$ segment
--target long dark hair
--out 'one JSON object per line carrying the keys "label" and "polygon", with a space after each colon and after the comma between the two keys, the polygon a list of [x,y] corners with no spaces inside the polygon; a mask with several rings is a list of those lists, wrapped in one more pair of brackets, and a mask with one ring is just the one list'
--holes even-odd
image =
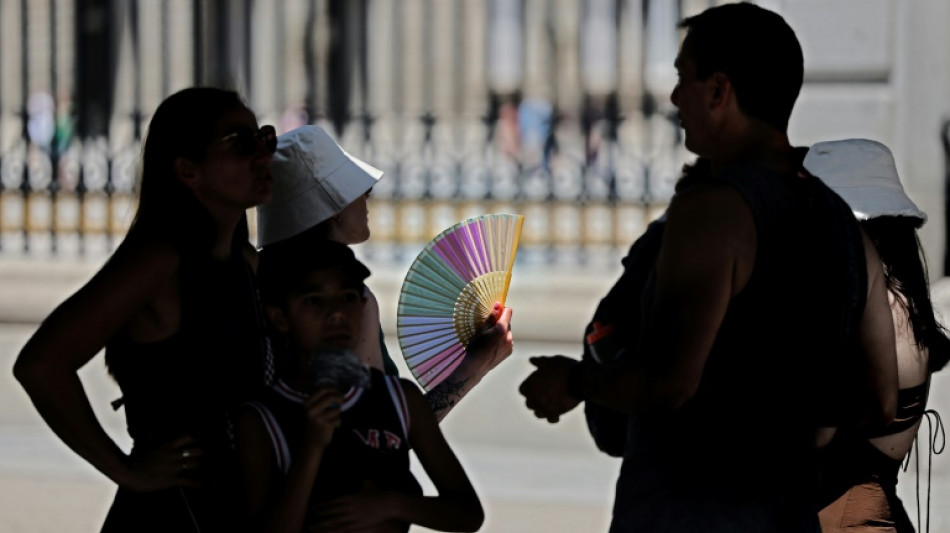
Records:
{"label": "long dark hair", "polygon": [[[174,160],[180,156],[196,162],[203,161],[212,142],[217,121],[228,112],[237,109],[247,109],[246,104],[236,92],[216,88],[196,87],[182,90],[166,98],[159,106],[152,117],[142,151],[139,184],[139,206],[128,235],[133,238],[146,236],[166,240],[179,247],[210,248],[216,236],[215,221],[189,188],[175,178]],[[247,240],[247,221],[239,225],[234,238]]]}
{"label": "long dark hair", "polygon": [[928,273],[923,250],[919,241],[916,230],[920,222],[916,218],[884,216],[861,222],[862,226],[874,244],[883,263],[887,288],[903,297],[901,304],[907,312],[917,346],[922,349],[928,349],[930,372],[941,370],[950,359],[950,340],[947,335],[947,330],[936,319],[929,291]]}

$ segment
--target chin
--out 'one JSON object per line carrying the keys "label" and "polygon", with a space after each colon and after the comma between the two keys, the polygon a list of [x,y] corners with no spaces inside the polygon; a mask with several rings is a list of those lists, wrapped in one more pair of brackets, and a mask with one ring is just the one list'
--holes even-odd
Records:
{"label": "chin", "polygon": [[255,202],[255,206],[261,205],[269,202],[272,198],[272,194],[270,190],[268,188],[267,192],[259,196],[256,203]]}
{"label": "chin", "polygon": [[687,138],[684,143],[685,147],[689,152],[694,154],[700,157],[705,157],[702,148],[696,146],[696,143],[692,142]]}
{"label": "chin", "polygon": [[355,352],[357,343],[353,338],[340,336],[330,339],[321,344],[321,350],[351,351]]}
{"label": "chin", "polygon": [[272,197],[272,187],[270,183],[267,184],[258,188],[254,193],[252,197],[251,204],[248,208],[257,206],[266,203],[270,201]]}
{"label": "chin", "polygon": [[362,244],[368,240],[370,236],[369,229],[364,232],[351,235],[344,244],[353,245]]}

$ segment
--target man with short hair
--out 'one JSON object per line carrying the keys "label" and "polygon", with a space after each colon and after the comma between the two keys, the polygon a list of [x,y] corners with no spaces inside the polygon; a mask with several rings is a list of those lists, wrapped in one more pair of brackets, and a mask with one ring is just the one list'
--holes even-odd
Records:
{"label": "man with short hair", "polygon": [[[634,342],[621,343],[610,367],[559,356],[532,359],[538,369],[520,386],[529,409],[552,422],[584,400],[629,413],[624,459],[617,485],[611,532],[818,532],[815,504],[815,429],[861,415],[872,421],[889,421],[895,410],[896,373],[893,332],[881,269],[872,246],[867,246],[847,204],[801,167],[805,150],[792,148],[787,136],[787,123],[803,81],[803,54],[794,32],[779,15],[748,3],[718,6],[681,22],[687,33],[676,61],[679,80],[671,96],[685,134],[686,147],[701,158],[688,169],[669,207],[653,271],[643,293],[630,295],[631,305],[643,305],[642,324],[598,324],[602,330],[641,329]],[[847,402],[857,396],[860,406]]]}

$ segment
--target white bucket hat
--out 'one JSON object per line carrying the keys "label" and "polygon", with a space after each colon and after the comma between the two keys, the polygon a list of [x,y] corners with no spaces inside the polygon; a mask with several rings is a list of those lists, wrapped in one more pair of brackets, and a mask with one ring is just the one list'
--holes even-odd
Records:
{"label": "white bucket hat", "polygon": [[823,181],[844,199],[859,220],[866,220],[883,216],[899,216],[919,219],[918,227],[924,223],[927,217],[906,194],[901,184],[891,151],[881,143],[865,139],[847,139],[843,140],[816,143],[809,150],[804,160],[804,167]]}
{"label": "white bucket hat", "polygon": [[382,176],[383,172],[348,154],[335,142],[325,130],[315,125],[307,125],[278,136],[276,150],[270,167],[274,182],[272,198],[268,203],[257,207],[258,246],[262,247],[291,237],[313,227],[335,215],[372,188]]}

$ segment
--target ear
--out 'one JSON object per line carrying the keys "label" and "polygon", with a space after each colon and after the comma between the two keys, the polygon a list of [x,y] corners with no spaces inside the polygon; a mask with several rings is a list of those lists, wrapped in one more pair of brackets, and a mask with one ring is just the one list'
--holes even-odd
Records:
{"label": "ear", "polygon": [[272,325],[281,333],[286,334],[289,330],[289,323],[283,310],[278,307],[268,305],[265,309],[268,318]]}
{"label": "ear", "polygon": [[173,162],[173,170],[176,178],[187,187],[191,189],[195,188],[197,184],[199,174],[199,170],[196,164],[192,161],[184,157],[176,157]]}
{"label": "ear", "polygon": [[731,84],[731,80],[724,74],[720,72],[715,72],[709,79],[711,94],[710,106],[715,109],[725,107],[733,98],[733,88]]}

